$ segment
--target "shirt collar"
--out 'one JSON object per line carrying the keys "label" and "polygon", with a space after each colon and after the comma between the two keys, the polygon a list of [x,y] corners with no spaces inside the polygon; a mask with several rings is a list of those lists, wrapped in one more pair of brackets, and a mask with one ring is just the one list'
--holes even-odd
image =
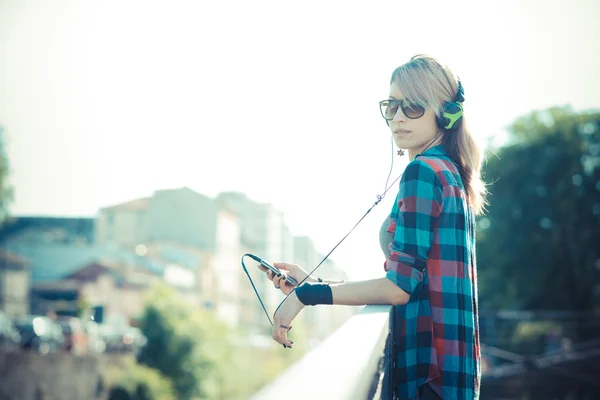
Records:
{"label": "shirt collar", "polygon": [[440,144],[425,150],[424,152],[417,154],[416,158],[420,156],[437,156],[448,157],[448,155],[442,144]]}

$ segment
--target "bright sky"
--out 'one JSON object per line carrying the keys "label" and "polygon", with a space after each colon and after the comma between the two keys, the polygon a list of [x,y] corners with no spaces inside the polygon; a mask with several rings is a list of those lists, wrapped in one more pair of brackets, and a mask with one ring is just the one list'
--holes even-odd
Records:
{"label": "bright sky", "polygon": [[[377,102],[388,96],[390,72],[415,54],[426,53],[439,58],[461,77],[465,88],[467,121],[482,144],[489,138],[502,142],[506,125],[531,110],[570,103],[577,109],[600,108],[600,2],[593,0],[551,1],[341,1],[165,1],[161,2],[105,1],[100,2],[0,0],[0,125],[4,126],[15,194],[11,212],[16,215],[93,216],[101,207],[152,194],[154,190],[186,186],[210,196],[229,190],[245,192],[251,199],[270,202],[284,212],[292,233],[312,236],[321,252],[328,252],[382,193],[391,158],[390,133],[379,113]],[[383,258],[378,243],[378,228],[390,210],[397,186],[331,257],[355,279],[382,275]],[[391,182],[407,163],[397,157]]]}

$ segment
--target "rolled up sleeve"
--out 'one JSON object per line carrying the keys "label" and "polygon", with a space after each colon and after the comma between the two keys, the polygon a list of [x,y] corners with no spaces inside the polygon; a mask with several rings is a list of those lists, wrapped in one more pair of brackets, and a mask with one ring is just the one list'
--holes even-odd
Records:
{"label": "rolled up sleeve", "polygon": [[423,280],[423,273],[427,265],[428,255],[434,240],[434,231],[443,207],[443,192],[441,184],[433,168],[423,160],[415,159],[406,168],[402,176],[399,191],[390,218],[389,232],[393,231],[393,239],[390,245],[390,254],[384,265],[386,277],[410,295],[416,290]]}

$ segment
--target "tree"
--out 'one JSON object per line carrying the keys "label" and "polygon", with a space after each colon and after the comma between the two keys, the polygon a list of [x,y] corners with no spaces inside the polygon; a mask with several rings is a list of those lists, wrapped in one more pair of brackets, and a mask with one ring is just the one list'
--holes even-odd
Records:
{"label": "tree", "polygon": [[[304,354],[308,345],[304,327],[300,321],[294,325],[293,337],[296,342],[293,350],[285,350],[277,343],[269,339],[268,345],[252,343],[252,333],[245,328],[232,328],[222,322],[211,312],[198,310],[168,287],[160,286],[149,297],[139,326],[147,339],[147,343],[138,356],[138,362],[156,370],[171,381],[177,399],[195,399],[228,400],[247,399],[261,387],[273,379]],[[268,330],[268,323],[265,318],[265,326]]]}
{"label": "tree", "polygon": [[178,399],[207,398],[215,398],[219,388],[222,360],[227,358],[228,333],[225,325],[217,320],[212,314],[199,311],[169,288],[163,286],[157,289],[148,300],[140,326],[148,341],[138,356],[139,362],[157,370],[163,375],[171,380]]}
{"label": "tree", "polygon": [[510,128],[511,143],[495,151],[484,166],[484,178],[490,183],[490,204],[487,215],[478,219],[478,260],[481,308],[589,310],[598,309],[598,297],[600,269],[600,111],[576,113],[569,106],[534,112],[515,121]]}
{"label": "tree", "polygon": [[130,395],[127,390],[120,386],[118,386],[111,388],[111,389],[108,396],[108,400],[132,400]]}
{"label": "tree", "polygon": [[116,385],[111,388],[108,399],[111,400],[174,400],[175,398],[172,387],[171,382],[163,377],[156,370],[136,364],[131,363],[121,377]]}
{"label": "tree", "polygon": [[0,126],[0,223],[4,221],[8,214],[8,207],[13,199],[13,189],[7,182],[10,170],[9,163],[5,147],[4,129]]}

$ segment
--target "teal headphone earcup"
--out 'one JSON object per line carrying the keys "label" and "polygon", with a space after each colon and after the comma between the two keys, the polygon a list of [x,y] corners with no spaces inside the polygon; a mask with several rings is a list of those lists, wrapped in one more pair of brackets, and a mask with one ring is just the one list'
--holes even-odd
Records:
{"label": "teal headphone earcup", "polygon": [[457,102],[449,102],[444,105],[442,109],[442,113],[441,117],[437,117],[437,122],[439,127],[444,130],[451,130],[457,127],[458,123],[461,119],[463,114],[463,109],[461,104]]}

